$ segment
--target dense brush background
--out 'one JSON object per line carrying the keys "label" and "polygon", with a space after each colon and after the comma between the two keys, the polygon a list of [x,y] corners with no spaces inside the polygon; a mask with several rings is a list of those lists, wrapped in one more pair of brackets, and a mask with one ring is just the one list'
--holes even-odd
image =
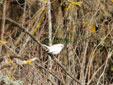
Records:
{"label": "dense brush background", "polygon": [[[47,53],[43,50],[41,46],[34,41],[31,37],[22,31],[20,27],[19,27],[13,23],[8,21],[7,18],[9,18],[20,24],[22,26],[37,39],[44,44],[49,45],[49,40],[48,36],[49,34],[49,30],[48,25],[50,24],[48,20],[48,7],[47,3],[49,0],[0,0],[0,41],[1,39],[0,48],[0,85],[44,85],[80,85],[70,77],[65,71],[66,71],[76,79],[83,85],[113,85],[113,30],[112,32],[113,26],[113,0],[50,0],[51,3],[51,9],[52,31],[52,38],[53,44],[59,43],[63,43],[65,46],[60,54],[56,56],[57,61],[66,69],[64,70],[57,64],[53,61],[52,67],[53,68],[49,69],[49,64],[50,60]],[[37,60],[32,62],[32,64],[29,63],[24,65],[20,65],[21,63],[20,61],[27,60],[35,57],[39,58]],[[15,57],[18,56],[22,58],[10,58],[11,56]],[[5,41],[8,43],[3,44]],[[20,62],[18,65],[17,62]],[[50,77],[51,74],[51,79]]]}

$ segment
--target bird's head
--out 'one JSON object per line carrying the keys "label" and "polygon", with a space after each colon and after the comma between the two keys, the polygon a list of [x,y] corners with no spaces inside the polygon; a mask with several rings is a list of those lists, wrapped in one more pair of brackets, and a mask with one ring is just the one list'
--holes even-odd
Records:
{"label": "bird's head", "polygon": [[64,46],[63,44],[59,44],[59,45],[62,49]]}

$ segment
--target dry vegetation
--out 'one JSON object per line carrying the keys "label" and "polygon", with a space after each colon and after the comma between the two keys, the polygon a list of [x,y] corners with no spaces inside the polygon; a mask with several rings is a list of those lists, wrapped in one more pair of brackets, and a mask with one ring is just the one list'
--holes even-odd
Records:
{"label": "dry vegetation", "polygon": [[[51,0],[51,8],[48,4],[49,0],[0,0],[0,85],[58,85],[113,85],[113,28],[113,0]],[[48,58],[54,55],[48,55],[39,43],[38,41],[44,44],[49,45],[49,40],[54,42],[51,44],[59,43],[63,43],[65,46],[60,54],[54,56],[54,59]],[[31,59],[37,58],[35,61]],[[51,31],[51,26],[52,28],[52,33]],[[51,34],[53,35],[51,39]],[[49,67],[51,64],[51,68]],[[52,20],[52,24],[51,21],[49,21]]]}

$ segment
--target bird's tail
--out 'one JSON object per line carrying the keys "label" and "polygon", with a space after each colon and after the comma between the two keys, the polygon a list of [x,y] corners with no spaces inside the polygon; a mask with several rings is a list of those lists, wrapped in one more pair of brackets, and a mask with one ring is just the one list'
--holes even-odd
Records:
{"label": "bird's tail", "polygon": [[44,44],[41,44],[41,46],[46,50],[44,51],[48,51],[49,48],[50,47]]}

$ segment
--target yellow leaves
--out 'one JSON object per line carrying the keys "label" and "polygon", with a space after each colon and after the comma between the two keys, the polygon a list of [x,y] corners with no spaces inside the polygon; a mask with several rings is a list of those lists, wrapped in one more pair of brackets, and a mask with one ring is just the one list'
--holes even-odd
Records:
{"label": "yellow leaves", "polygon": [[0,40],[0,44],[6,44],[8,42]]}
{"label": "yellow leaves", "polygon": [[45,0],[46,3],[48,0]]}
{"label": "yellow leaves", "polygon": [[94,24],[90,27],[89,25],[88,29],[92,32],[90,33],[95,33],[96,31],[96,25]]}
{"label": "yellow leaves", "polygon": [[113,71],[113,65],[110,67],[111,71]]}
{"label": "yellow leaves", "polygon": [[33,34],[36,32],[40,25],[40,23],[38,23],[36,27],[34,29],[32,33]]}
{"label": "yellow leaves", "polygon": [[[25,61],[22,61],[20,65],[25,64],[33,65],[32,64],[32,62],[36,60],[38,58],[31,58],[33,59],[29,59]],[[10,80],[13,80],[13,78],[8,71],[8,69],[6,68],[4,68],[5,71]],[[8,61],[4,64],[8,65],[12,63],[12,60],[10,58],[9,61]],[[13,68],[18,65],[15,64],[11,64],[14,66],[12,66]],[[8,56],[4,56],[8,58],[10,57]]]}
{"label": "yellow leaves", "polygon": [[9,73],[7,68],[5,68],[5,70],[7,74],[10,79],[10,80],[14,80],[13,79]]}
{"label": "yellow leaves", "polygon": [[106,11],[104,11],[104,14],[106,15],[110,14]]}
{"label": "yellow leaves", "polygon": [[93,24],[91,28],[91,33],[95,33],[99,28],[98,24],[96,23],[97,24]]}
{"label": "yellow leaves", "polygon": [[23,64],[27,64],[32,65],[31,61],[32,63],[32,59],[28,59],[30,60],[23,61],[22,65]]}
{"label": "yellow leaves", "polygon": [[71,6],[71,5],[70,3],[67,9],[68,12],[69,10]]}
{"label": "yellow leaves", "polygon": [[5,63],[8,65],[12,63],[12,62],[11,58],[8,62]]}
{"label": "yellow leaves", "polygon": [[[15,63],[18,63],[19,62],[20,65],[27,64],[32,65],[32,62],[36,60],[37,58],[36,57],[31,59],[30,59],[22,61],[23,60],[18,60],[18,62]],[[8,65],[12,63],[13,64],[14,64],[12,60],[10,59],[8,59],[8,62],[7,60],[5,64]],[[9,58],[11,56],[6,56],[4,57]]]}
{"label": "yellow leaves", "polygon": [[89,27],[88,28],[88,29],[91,33],[95,33],[98,29],[98,25],[97,24],[93,24],[88,26],[88,23],[85,21],[83,21],[82,24],[83,28]]}
{"label": "yellow leaves", "polygon": [[42,7],[42,11],[46,10],[45,9],[45,7]]}
{"label": "yellow leaves", "polygon": [[42,11],[44,11],[41,17],[41,19],[34,29],[32,33],[34,36],[34,34],[37,30],[39,27],[41,23],[44,19],[45,13],[45,9],[46,8],[42,7]]}
{"label": "yellow leaves", "polygon": [[94,25],[92,25],[91,29],[91,33],[95,33],[96,31],[96,26]]}
{"label": "yellow leaves", "polygon": [[83,21],[82,24],[83,27],[86,27],[87,26],[87,22],[85,21]]}
{"label": "yellow leaves", "polygon": [[[7,60],[5,64],[8,65],[12,63],[12,60],[10,58],[8,61]],[[4,57],[9,58],[11,57],[8,55]]]}
{"label": "yellow leaves", "polygon": [[11,56],[7,55],[8,56],[4,56],[8,58]]}
{"label": "yellow leaves", "polygon": [[22,64],[27,64],[32,65],[32,62],[36,60],[38,58],[31,58],[33,59],[29,59],[27,60],[22,62]]}
{"label": "yellow leaves", "polygon": [[81,5],[83,2],[82,1],[78,2],[74,2],[72,0],[67,8],[67,11],[69,11],[69,9],[74,7],[76,5],[81,6]]}
{"label": "yellow leaves", "polygon": [[94,56],[94,52],[91,52],[90,56],[93,57]]}
{"label": "yellow leaves", "polygon": [[113,0],[110,1],[113,3]]}
{"label": "yellow leaves", "polygon": [[81,6],[82,2],[81,1],[79,2],[72,2],[72,5],[76,5]]}

